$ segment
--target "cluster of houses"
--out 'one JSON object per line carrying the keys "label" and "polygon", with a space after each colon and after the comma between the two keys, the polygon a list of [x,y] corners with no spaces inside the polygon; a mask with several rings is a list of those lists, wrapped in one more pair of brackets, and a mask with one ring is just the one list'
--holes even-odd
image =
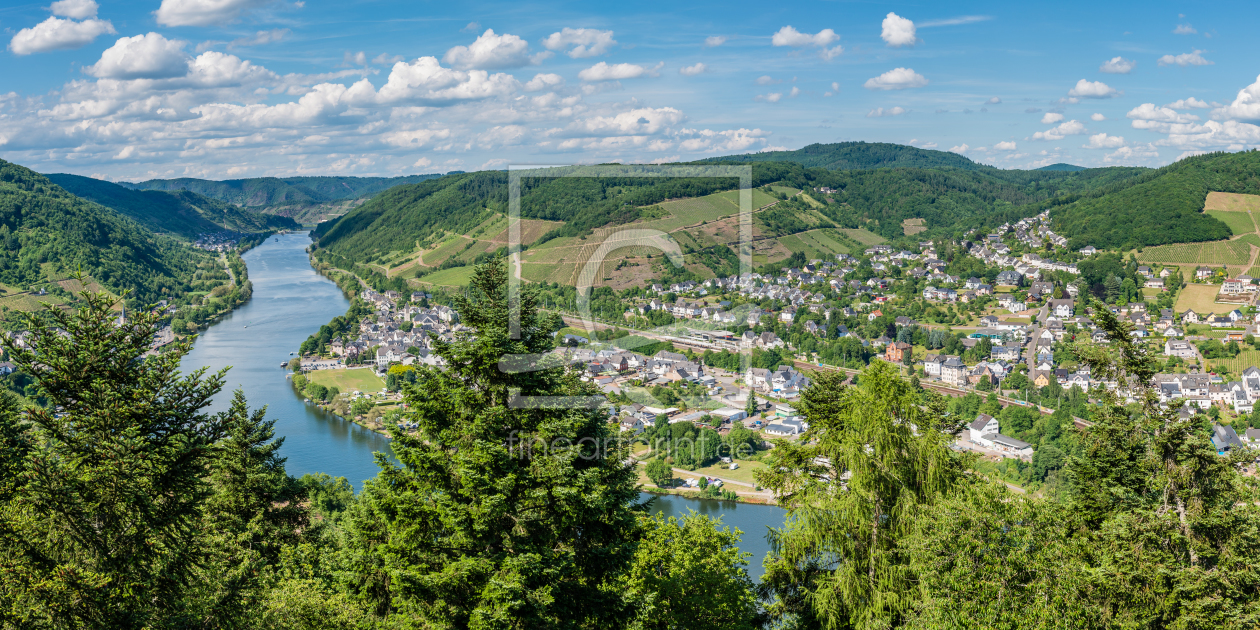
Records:
{"label": "cluster of houses", "polygon": [[239,232],[220,232],[199,234],[194,241],[193,246],[206,251],[223,252],[231,251],[235,249],[242,236]]}
{"label": "cluster of houses", "polygon": [[363,291],[360,297],[375,307],[374,317],[365,317],[359,324],[357,335],[352,339],[339,338],[329,343],[329,353],[347,360],[356,358],[374,349],[375,353],[373,360],[378,370],[383,371],[395,363],[409,365],[418,363],[437,366],[442,364],[441,358],[431,352],[432,342],[429,332],[449,341],[455,332],[462,329],[457,312],[446,306],[427,308],[415,304],[428,296],[420,291],[406,296],[394,291],[378,292],[368,289]]}

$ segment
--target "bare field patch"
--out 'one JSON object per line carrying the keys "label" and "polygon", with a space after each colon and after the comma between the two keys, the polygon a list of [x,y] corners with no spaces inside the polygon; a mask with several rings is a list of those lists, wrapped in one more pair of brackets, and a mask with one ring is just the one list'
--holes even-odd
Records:
{"label": "bare field patch", "polygon": [[1179,313],[1191,309],[1200,314],[1209,313],[1227,313],[1238,306],[1227,304],[1217,304],[1215,300],[1220,289],[1220,285],[1208,284],[1187,284],[1179,293],[1175,309]]}
{"label": "bare field patch", "polygon": [[912,219],[905,219],[902,223],[903,233],[908,236],[926,231],[925,219],[919,218],[914,218]]}
{"label": "bare field patch", "polygon": [[1209,192],[1205,201],[1204,210],[1239,211],[1245,212],[1260,211],[1260,195],[1254,195],[1218,192]]}

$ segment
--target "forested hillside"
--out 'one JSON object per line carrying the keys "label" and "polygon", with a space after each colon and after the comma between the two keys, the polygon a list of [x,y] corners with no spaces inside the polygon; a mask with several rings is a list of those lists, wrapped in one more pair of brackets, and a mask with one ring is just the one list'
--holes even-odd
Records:
{"label": "forested hillside", "polygon": [[187,287],[182,279],[191,277],[195,264],[195,253],[171,240],[156,237],[137,223],[96,204],[74,196],[41,175],[18,165],[0,160],[0,240],[4,245],[0,250],[0,283],[21,288],[82,270],[117,294],[126,289],[141,303],[153,303],[163,295],[183,292]]}
{"label": "forested hillside", "polygon": [[269,177],[216,181],[192,178],[160,179],[122,184],[132,189],[171,191],[187,190],[205,196],[243,206],[262,206],[297,203],[319,203],[331,201],[366,197],[398,185],[415,183],[440,177],[437,173],[386,178],[378,177],[302,177],[280,178]]}
{"label": "forested hillside", "polygon": [[1202,212],[1208,192],[1260,194],[1260,152],[1253,151],[1233,153],[1213,153],[1187,158],[1119,185],[1107,187],[1078,199],[1063,199],[1071,203],[1055,204],[1051,214],[1056,230],[1071,239],[1071,247],[1131,248],[1169,243],[1207,241],[1228,238],[1231,233],[1226,224]]}
{"label": "forested hillside", "polygon": [[101,204],[135,220],[154,232],[167,232],[190,238],[203,233],[225,230],[241,232],[252,232],[276,229],[297,229],[302,227],[291,218],[264,214],[243,209],[235,205],[185,190],[166,192],[155,190],[136,190],[106,181],[69,174],[51,174],[46,176],[51,181],[77,196]]}
{"label": "forested hillside", "polygon": [[961,155],[951,152],[921,149],[916,147],[886,143],[845,142],[829,144],[813,144],[794,151],[772,151],[710,158],[702,161],[729,163],[752,162],[791,162],[805,166],[840,170],[907,167],[918,168],[953,168],[967,170],[996,170],[991,167],[979,164]]}

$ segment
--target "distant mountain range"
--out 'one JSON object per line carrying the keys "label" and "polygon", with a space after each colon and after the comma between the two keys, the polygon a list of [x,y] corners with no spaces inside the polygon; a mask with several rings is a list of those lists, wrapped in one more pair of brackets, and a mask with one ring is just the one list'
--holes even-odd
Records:
{"label": "distant mountain range", "polygon": [[1057,163],[1035,169],[1041,171],[1064,171],[1073,172],[1086,170],[1086,167],[1077,166],[1065,163]]}
{"label": "distant mountain range", "polygon": [[133,183],[120,182],[119,185],[136,190],[188,191],[242,206],[270,206],[290,204],[307,204],[365,198],[398,185],[411,184],[443,176],[438,173],[387,178],[377,177],[300,177],[284,178],[266,177],[216,181],[192,178],[156,179]]}
{"label": "distant mountain range", "polygon": [[106,181],[70,174],[48,174],[48,179],[76,196],[101,204],[135,220],[154,232],[164,232],[190,238],[202,233],[223,231],[255,232],[273,229],[300,229],[300,224],[290,218],[251,211],[226,202],[186,190],[163,191],[155,190],[136,190]]}

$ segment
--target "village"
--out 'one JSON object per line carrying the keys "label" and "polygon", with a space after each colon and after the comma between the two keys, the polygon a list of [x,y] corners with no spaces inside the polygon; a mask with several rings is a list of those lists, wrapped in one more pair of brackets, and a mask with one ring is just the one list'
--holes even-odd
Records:
{"label": "village", "polygon": [[[875,244],[857,256],[845,254],[771,272],[650,285],[648,299],[627,298],[621,319],[604,318],[592,329],[571,327],[557,333],[557,357],[577,367],[613,401],[612,420],[631,436],[653,426],[659,417],[728,432],[738,423],[766,438],[795,438],[809,427],[790,405],[810,383],[810,369],[859,369],[873,360],[902,366],[907,378],[952,396],[998,394],[1004,405],[1019,404],[1050,413],[1045,391],[1091,393],[1117,385],[1095,377],[1072,357],[1070,346],[1078,342],[1109,343],[1092,319],[1085,298],[1091,286],[1083,274],[1099,251],[1091,247],[1068,253],[1042,214],[975,236],[975,240],[920,242],[916,252]],[[1105,279],[1106,308],[1133,327],[1133,336],[1168,363],[1155,382],[1162,401],[1212,416],[1218,452],[1225,453],[1246,441],[1260,441],[1260,429],[1248,426],[1260,393],[1260,368],[1208,370],[1214,357],[1205,357],[1201,348],[1215,344],[1236,355],[1242,346],[1255,347],[1257,285],[1250,276],[1226,277],[1223,268],[1194,268],[1192,289],[1216,292],[1211,311],[1174,310],[1183,270],[1173,266],[1158,268],[1121,260],[1122,270]],[[432,351],[433,339],[450,339],[464,328],[450,306],[429,305],[432,293],[364,290],[359,297],[371,310],[350,333],[329,341],[320,356],[303,357],[301,370],[371,369],[384,383],[393,366],[443,365]],[[1032,461],[1039,445],[1005,433],[996,415],[970,412],[958,444],[994,457]],[[397,386],[348,394],[390,404],[398,402]],[[775,352],[774,365],[755,367],[753,357]],[[569,326],[581,326],[580,313],[564,311]],[[643,354],[634,349],[645,345],[664,348]]]}

